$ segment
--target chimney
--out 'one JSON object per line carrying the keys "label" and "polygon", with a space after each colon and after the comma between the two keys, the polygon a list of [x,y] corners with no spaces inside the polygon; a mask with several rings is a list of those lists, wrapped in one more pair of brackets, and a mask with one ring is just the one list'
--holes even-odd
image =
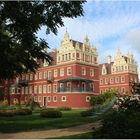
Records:
{"label": "chimney", "polygon": [[111,62],[111,56],[109,55],[107,59],[108,64],[112,63]]}

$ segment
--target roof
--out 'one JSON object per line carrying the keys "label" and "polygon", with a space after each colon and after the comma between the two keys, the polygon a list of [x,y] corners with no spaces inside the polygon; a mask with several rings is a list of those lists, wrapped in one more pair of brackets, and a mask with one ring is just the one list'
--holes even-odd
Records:
{"label": "roof", "polygon": [[84,44],[78,41],[72,40],[73,39],[69,40],[72,42],[74,47],[76,46],[76,43],[79,43],[79,47],[82,48],[83,45]]}
{"label": "roof", "polygon": [[111,74],[111,66],[112,66],[114,62],[109,63],[111,64],[107,63],[101,64],[99,66],[99,74],[102,75],[102,69],[103,65],[105,65],[107,72],[107,74]]}
{"label": "roof", "polygon": [[78,76],[72,76],[64,79],[62,79],[57,82],[62,83],[73,81],[78,81],[89,82],[93,82],[93,80],[92,80]]}
{"label": "roof", "polygon": [[56,65],[57,57],[57,51],[53,51],[48,54],[52,57],[53,61],[52,60],[51,65]]}

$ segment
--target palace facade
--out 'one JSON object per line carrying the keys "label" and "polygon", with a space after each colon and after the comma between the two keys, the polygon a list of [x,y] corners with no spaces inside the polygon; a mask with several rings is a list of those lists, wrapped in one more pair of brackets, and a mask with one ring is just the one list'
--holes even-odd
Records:
{"label": "palace facade", "polygon": [[[26,74],[22,74],[22,76],[18,78],[16,83],[12,85],[10,96],[11,102],[12,105],[18,99],[22,105],[23,104],[28,101],[29,98],[32,98],[42,106],[53,107],[60,107],[65,106],[75,108],[86,108],[90,107],[90,96],[99,94],[99,73],[98,56],[96,48],[91,46],[90,42],[87,36],[84,39],[83,43],[71,39],[67,31],[66,32],[63,39],[61,43],[60,50],[53,49],[50,53],[53,59],[51,66],[45,61],[40,63],[40,68],[34,73],[30,72]],[[16,90],[17,84],[20,90]]]}
{"label": "palace facade", "polygon": [[107,63],[101,64],[99,65],[100,77],[99,75],[100,83],[100,93],[103,93],[107,91],[114,90],[118,92],[118,93],[123,95],[124,94],[131,94],[132,87],[131,84],[133,82],[138,83],[138,70],[137,72],[138,67],[137,63],[134,58],[133,56],[134,55],[130,53],[129,52],[127,56],[124,56],[118,48],[118,52],[116,54],[114,61],[111,60],[111,56],[108,56],[107,61]]}

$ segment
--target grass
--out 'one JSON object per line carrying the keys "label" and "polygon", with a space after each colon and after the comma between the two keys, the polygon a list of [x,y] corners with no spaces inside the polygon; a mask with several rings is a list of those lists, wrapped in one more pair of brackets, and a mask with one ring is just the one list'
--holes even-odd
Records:
{"label": "grass", "polygon": [[43,130],[53,129],[62,128],[70,127],[74,126],[88,123],[96,121],[99,118],[85,117],[81,117],[80,112],[84,110],[72,110],[70,111],[62,111],[63,115],[62,118],[44,118],[40,117],[40,113],[39,112],[37,113],[34,112],[33,115],[23,116],[5,117],[0,117],[0,132],[7,133],[17,132],[26,131]]}

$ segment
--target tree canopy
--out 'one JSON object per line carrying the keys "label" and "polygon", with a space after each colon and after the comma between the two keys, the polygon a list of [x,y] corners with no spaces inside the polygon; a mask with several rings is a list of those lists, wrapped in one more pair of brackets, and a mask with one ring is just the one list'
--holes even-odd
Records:
{"label": "tree canopy", "polygon": [[66,17],[71,18],[75,18],[83,15],[83,5],[84,1],[57,1],[59,2],[51,1],[14,1],[10,2],[6,1],[1,1],[0,4],[0,80],[13,78],[25,72],[31,71],[35,71],[39,66],[36,59],[42,59],[42,60],[46,59],[46,61],[51,62],[51,58],[46,50],[49,47],[47,42],[42,39],[37,37],[37,33],[41,28],[42,26],[46,26],[46,34],[52,32],[57,35],[57,29],[62,26],[64,26],[63,19]]}

